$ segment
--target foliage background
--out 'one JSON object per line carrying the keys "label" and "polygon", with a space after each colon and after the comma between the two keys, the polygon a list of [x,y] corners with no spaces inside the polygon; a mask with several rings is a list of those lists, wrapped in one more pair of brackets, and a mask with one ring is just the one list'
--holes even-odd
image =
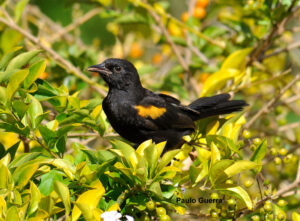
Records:
{"label": "foliage background", "polygon": [[[271,220],[299,220],[299,185],[300,181],[299,158],[300,126],[299,37],[299,0],[220,0],[200,1],[83,0],[79,1],[63,0],[25,0],[15,1],[1,1],[0,22],[0,101],[1,105],[0,120],[0,220],[10,220],[77,219],[96,220],[104,211],[115,210],[135,217],[163,219],[196,219],[200,218],[232,220],[236,219]],[[164,144],[156,145],[146,142],[136,152],[124,141],[120,141],[110,126],[101,108],[101,103],[107,89],[99,77],[86,72],[88,66],[98,63],[109,57],[126,58],[133,62],[138,69],[143,85],[150,89],[170,94],[186,104],[200,96],[208,96],[223,92],[229,92],[237,99],[245,99],[250,105],[244,113],[200,121],[197,133],[187,138],[196,141],[197,159],[193,162],[186,160],[193,146],[187,145],[160,158],[159,153]],[[188,198],[194,196],[219,197],[227,200],[224,205],[177,204],[176,197]],[[167,215],[163,217],[149,207],[148,201],[156,203],[154,207],[167,209]],[[141,192],[137,197],[132,196],[133,192]],[[234,198],[233,206],[228,202]]]}

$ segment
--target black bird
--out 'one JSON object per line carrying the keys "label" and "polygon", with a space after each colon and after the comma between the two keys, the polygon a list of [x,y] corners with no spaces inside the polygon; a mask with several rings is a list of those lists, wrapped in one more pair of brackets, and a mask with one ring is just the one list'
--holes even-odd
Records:
{"label": "black bird", "polygon": [[108,94],[103,101],[103,109],[109,121],[116,132],[126,139],[136,144],[139,144],[146,140],[151,139],[156,143],[167,141],[167,149],[179,147],[184,143],[182,137],[189,134],[193,133],[195,129],[194,121],[211,116],[231,113],[236,111],[240,111],[247,105],[245,101],[241,100],[230,100],[230,94],[221,94],[210,97],[203,97],[196,100],[186,106],[181,104],[179,100],[170,96],[163,94],[155,93],[143,87],[136,69],[133,64],[126,60],[121,59],[109,58],[102,63],[97,65],[90,66],[87,71],[97,72],[109,86],[109,90]]}

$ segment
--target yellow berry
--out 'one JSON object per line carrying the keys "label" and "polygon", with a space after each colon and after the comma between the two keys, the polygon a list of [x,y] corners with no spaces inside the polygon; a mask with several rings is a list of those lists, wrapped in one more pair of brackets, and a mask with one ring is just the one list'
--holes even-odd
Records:
{"label": "yellow berry", "polygon": [[284,148],[282,148],[279,150],[279,154],[282,156],[285,156],[287,154],[288,150]]}
{"label": "yellow berry", "polygon": [[247,139],[251,138],[251,132],[247,130],[244,130],[243,133],[243,138]]}

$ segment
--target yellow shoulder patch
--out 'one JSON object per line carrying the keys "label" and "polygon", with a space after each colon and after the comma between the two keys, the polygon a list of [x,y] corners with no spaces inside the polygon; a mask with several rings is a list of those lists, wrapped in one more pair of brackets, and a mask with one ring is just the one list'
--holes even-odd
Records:
{"label": "yellow shoulder patch", "polygon": [[162,107],[157,107],[152,105],[148,106],[147,106],[138,105],[134,107],[137,109],[138,113],[140,116],[145,118],[150,117],[153,119],[155,119],[159,117],[165,113],[166,112],[166,108]]}

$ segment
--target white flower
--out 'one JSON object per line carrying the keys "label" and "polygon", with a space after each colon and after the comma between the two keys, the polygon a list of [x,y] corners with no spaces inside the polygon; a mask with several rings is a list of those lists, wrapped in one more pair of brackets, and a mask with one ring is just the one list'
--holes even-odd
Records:
{"label": "white flower", "polygon": [[116,211],[111,211],[107,212],[104,212],[101,216],[101,217],[103,220],[104,221],[121,221],[120,218],[122,217],[121,213],[120,213]]}
{"label": "white flower", "polygon": [[128,215],[125,215],[126,219],[126,221],[134,221],[134,218]]}

